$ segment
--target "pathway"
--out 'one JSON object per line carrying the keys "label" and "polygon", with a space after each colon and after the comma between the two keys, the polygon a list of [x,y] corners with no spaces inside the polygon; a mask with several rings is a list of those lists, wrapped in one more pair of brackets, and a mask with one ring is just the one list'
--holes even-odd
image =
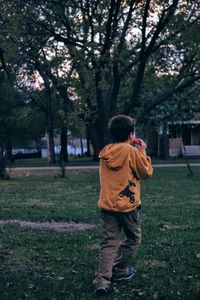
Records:
{"label": "pathway", "polygon": [[[34,171],[45,170],[57,170],[60,168],[58,167],[53,166],[51,167],[15,167],[11,170],[18,171],[26,171],[30,170]],[[68,171],[91,170],[98,170],[99,168],[99,166],[68,166],[64,168],[67,170],[65,171],[70,170]],[[153,164],[153,167],[156,168],[170,168],[183,167],[187,167],[186,163],[179,163],[175,164],[176,163],[172,164]],[[200,167],[200,163],[190,163],[190,166],[193,167]]]}

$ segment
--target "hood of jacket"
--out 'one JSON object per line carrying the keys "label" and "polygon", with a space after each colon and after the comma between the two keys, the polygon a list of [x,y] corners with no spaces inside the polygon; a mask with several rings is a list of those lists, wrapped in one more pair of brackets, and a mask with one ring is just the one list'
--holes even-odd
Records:
{"label": "hood of jacket", "polygon": [[100,159],[104,160],[106,166],[111,169],[117,171],[122,168],[126,160],[129,153],[130,149],[131,146],[127,143],[117,143],[113,144],[110,144],[106,146],[100,151],[99,156]]}

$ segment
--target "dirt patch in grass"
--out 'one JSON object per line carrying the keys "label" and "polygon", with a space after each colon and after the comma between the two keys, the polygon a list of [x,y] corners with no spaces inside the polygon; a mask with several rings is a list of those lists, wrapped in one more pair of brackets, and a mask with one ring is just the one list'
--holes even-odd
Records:
{"label": "dirt patch in grass", "polygon": [[155,260],[144,260],[143,263],[144,265],[152,268],[165,268],[167,267],[167,263],[165,261]]}
{"label": "dirt patch in grass", "polygon": [[78,231],[84,231],[92,229],[96,227],[95,225],[91,224],[84,223],[80,222],[76,223],[77,222],[35,222],[19,220],[0,220],[0,226],[3,225],[15,225],[23,227],[27,227],[40,230],[53,230],[61,232],[65,231],[69,232]]}
{"label": "dirt patch in grass", "polygon": [[30,203],[27,204],[27,206],[34,207],[51,208],[50,207],[54,206],[54,204],[49,202],[42,201],[38,199],[31,199]]}

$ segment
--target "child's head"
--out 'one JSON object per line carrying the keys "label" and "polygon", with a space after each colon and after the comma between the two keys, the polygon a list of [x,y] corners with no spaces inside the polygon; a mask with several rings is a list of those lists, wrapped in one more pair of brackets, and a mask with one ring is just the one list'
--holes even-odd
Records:
{"label": "child's head", "polygon": [[110,134],[114,142],[123,142],[127,141],[131,133],[134,133],[135,127],[135,120],[132,118],[128,116],[124,115],[117,115],[110,120],[108,126]]}

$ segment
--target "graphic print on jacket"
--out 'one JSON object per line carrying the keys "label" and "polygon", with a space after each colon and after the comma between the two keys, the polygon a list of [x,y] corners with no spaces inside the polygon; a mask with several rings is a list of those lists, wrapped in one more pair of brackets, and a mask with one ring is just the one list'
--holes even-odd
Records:
{"label": "graphic print on jacket", "polygon": [[118,194],[120,195],[118,196],[123,197],[125,196],[130,198],[130,203],[133,203],[135,200],[135,196],[134,198],[135,192],[132,191],[128,188],[132,186],[136,187],[135,186],[135,183],[129,180],[127,187],[122,191]]}

